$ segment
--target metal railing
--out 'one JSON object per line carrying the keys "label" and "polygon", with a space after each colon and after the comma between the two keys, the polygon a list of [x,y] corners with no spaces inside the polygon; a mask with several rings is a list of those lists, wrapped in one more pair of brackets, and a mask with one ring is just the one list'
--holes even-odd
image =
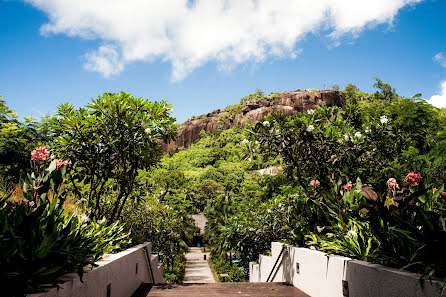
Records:
{"label": "metal railing", "polygon": [[148,268],[149,269],[153,285],[154,283],[155,285],[155,281],[152,268],[151,263],[151,258],[149,254],[148,255],[148,251],[147,247],[143,247],[143,249],[145,252],[145,256]]}
{"label": "metal railing", "polygon": [[[284,246],[286,245],[283,245],[278,257],[276,260],[276,261],[266,281],[267,282],[269,282],[271,277],[272,276],[275,269],[276,269],[276,265],[278,270],[279,266],[277,266],[278,263],[283,254],[284,251],[286,247]],[[274,278],[274,276],[272,280],[271,278],[271,282],[272,282]]]}

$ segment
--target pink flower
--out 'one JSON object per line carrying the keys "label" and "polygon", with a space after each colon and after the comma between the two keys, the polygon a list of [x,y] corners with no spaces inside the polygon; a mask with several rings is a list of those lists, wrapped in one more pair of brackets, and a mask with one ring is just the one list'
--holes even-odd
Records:
{"label": "pink flower", "polygon": [[56,164],[57,168],[60,168],[62,166],[68,166],[72,164],[71,161],[64,161],[60,159],[56,159]]}
{"label": "pink flower", "polygon": [[319,186],[320,184],[321,183],[317,180],[312,180],[310,183],[311,186],[315,188]]}
{"label": "pink flower", "polygon": [[446,192],[442,191],[440,194],[441,196],[446,197]]}
{"label": "pink flower", "polygon": [[420,181],[422,177],[420,172],[418,172],[416,176],[417,183],[418,182]]}
{"label": "pink flower", "polygon": [[395,178],[390,178],[387,182],[389,189],[394,189],[392,190],[399,189],[399,186]]}
{"label": "pink flower", "polygon": [[419,171],[416,175],[412,170],[406,177],[403,181],[413,186],[421,180],[421,174]]}
{"label": "pink flower", "polygon": [[31,153],[31,160],[34,161],[41,161],[46,160],[44,159],[50,155],[50,154],[46,147],[42,146],[43,147],[38,147],[34,150]]}
{"label": "pink flower", "polygon": [[344,186],[344,190],[350,191],[352,186],[353,186],[352,182],[350,181],[345,185]]}
{"label": "pink flower", "polygon": [[437,191],[437,188],[433,188],[432,190],[433,194]]}

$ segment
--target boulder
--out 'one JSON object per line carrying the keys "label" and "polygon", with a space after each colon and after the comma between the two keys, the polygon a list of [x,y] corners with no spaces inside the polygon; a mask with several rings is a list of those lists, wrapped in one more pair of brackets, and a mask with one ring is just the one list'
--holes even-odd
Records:
{"label": "boulder", "polygon": [[200,138],[200,131],[203,130],[209,133],[219,128],[227,129],[233,126],[242,125],[246,123],[253,124],[260,120],[264,116],[274,113],[279,113],[287,115],[292,115],[298,113],[306,112],[307,110],[319,108],[323,104],[329,106],[341,105],[345,104],[345,97],[343,93],[339,91],[329,90],[324,90],[316,92],[303,90],[305,91],[297,91],[285,92],[278,95],[266,96],[265,98],[257,100],[252,100],[245,102],[240,113],[233,115],[226,111],[218,109],[192,120],[189,120],[180,126],[176,140],[169,143],[161,143],[163,150],[166,151],[171,148],[178,147],[186,147]]}

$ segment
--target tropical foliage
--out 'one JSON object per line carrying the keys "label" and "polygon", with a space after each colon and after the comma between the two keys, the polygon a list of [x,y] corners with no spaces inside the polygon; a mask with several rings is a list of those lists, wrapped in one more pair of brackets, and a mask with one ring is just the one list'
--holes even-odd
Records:
{"label": "tropical foliage", "polygon": [[75,109],[72,104],[66,103],[58,107],[57,116],[49,118],[46,123],[52,139],[50,144],[53,150],[60,156],[73,162],[73,167],[71,181],[73,192],[78,198],[86,200],[86,208],[91,219],[99,219],[105,216],[111,223],[119,218],[126,203],[132,194],[136,177],[139,169],[147,169],[156,164],[161,155],[159,140],[170,141],[175,135],[175,119],[170,116],[171,106],[164,102],[151,102],[142,98],[136,98],[129,94],[123,93],[107,93],[95,99],[85,108]]}
{"label": "tropical foliage", "polygon": [[90,222],[86,216],[79,213],[69,213],[63,209],[68,193],[62,188],[67,178],[66,172],[69,162],[56,159],[50,161],[50,152],[44,147],[40,147],[32,152],[31,158],[34,170],[23,178],[23,198],[10,200],[10,195],[0,198],[0,281],[5,296],[21,296],[26,293],[40,290],[40,284],[57,284],[57,277],[67,272],[77,271],[81,278],[84,266],[93,264],[100,256],[117,248],[126,236],[121,225],[117,223],[109,225],[105,219],[98,222]]}
{"label": "tropical foliage", "polygon": [[0,100],[0,176],[2,181],[0,183],[0,190],[10,190],[19,180],[21,173],[28,169],[29,165],[29,152],[36,147],[41,137],[39,132],[37,123],[30,117],[22,119],[18,118],[17,114],[7,106],[5,101]]}
{"label": "tropical foliage", "polygon": [[[388,83],[375,79],[376,93],[363,92],[350,83],[343,91],[347,104],[340,106],[318,108],[290,116],[271,114],[252,126],[245,122],[226,130],[218,129],[210,133],[200,132],[201,139],[185,148],[175,148],[163,155],[159,142],[174,139],[177,126],[171,116],[171,107],[165,102],[153,102],[124,93],[105,93],[83,108],[75,109],[70,103],[59,106],[57,114],[40,122],[22,121],[0,100],[0,171],[15,188],[1,187],[0,236],[2,284],[18,284],[25,291],[32,291],[63,273],[93,263],[100,255],[117,247],[149,241],[164,263],[165,278],[173,283],[183,280],[187,246],[196,230],[190,218],[190,214],[203,213],[208,220],[204,239],[211,252],[210,262],[216,275],[228,274],[224,281],[240,281],[247,277],[249,262],[257,260],[259,254],[268,252],[271,241],[314,247],[323,251],[406,269],[433,277],[446,278],[446,259],[443,252],[446,248],[446,193],[444,189],[446,166],[446,111],[437,109],[415,95],[411,98],[401,98]],[[265,99],[265,93],[258,91],[242,98],[238,104],[226,108],[228,118],[234,118],[247,101]],[[60,158],[52,160],[46,147],[38,147],[31,154],[32,171],[18,179],[28,166],[30,145],[45,145]]]}

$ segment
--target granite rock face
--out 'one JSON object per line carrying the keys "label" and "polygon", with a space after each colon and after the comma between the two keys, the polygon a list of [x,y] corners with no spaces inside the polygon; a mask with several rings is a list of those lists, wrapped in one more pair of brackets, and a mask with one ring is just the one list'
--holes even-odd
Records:
{"label": "granite rock face", "polygon": [[323,90],[318,92],[306,91],[296,91],[286,92],[273,96],[267,96],[263,99],[248,101],[244,103],[240,113],[235,114],[224,110],[216,110],[205,115],[203,115],[187,121],[180,126],[176,140],[169,143],[170,144],[162,143],[163,150],[166,151],[171,148],[178,147],[186,147],[200,138],[200,131],[211,132],[219,128],[227,129],[233,126],[242,125],[246,123],[253,124],[258,121],[264,116],[275,113],[290,115],[304,112],[311,109],[316,109],[323,103],[329,106],[340,105],[345,104],[345,97],[343,93],[339,91],[329,90]]}

